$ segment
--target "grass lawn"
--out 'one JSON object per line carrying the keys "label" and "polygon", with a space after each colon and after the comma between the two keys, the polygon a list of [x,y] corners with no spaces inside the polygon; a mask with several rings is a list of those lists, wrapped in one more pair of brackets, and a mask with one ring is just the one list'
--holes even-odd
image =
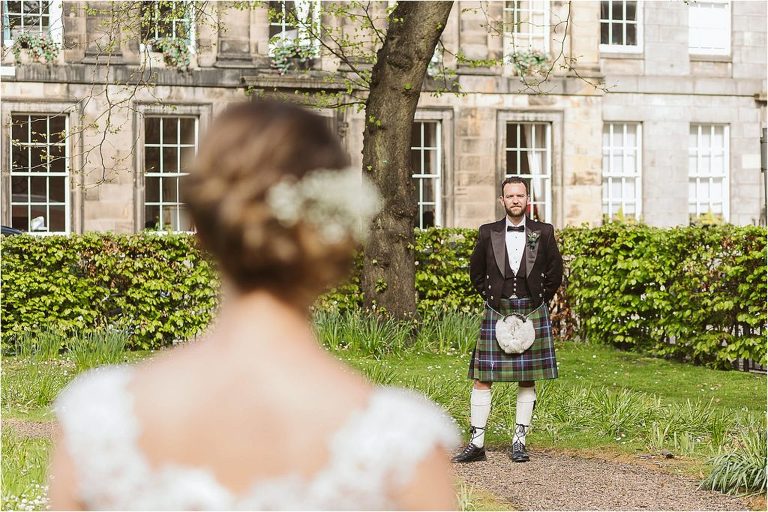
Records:
{"label": "grass lawn", "polygon": [[[612,458],[623,458],[640,454],[657,454],[665,449],[676,455],[670,466],[677,471],[700,478],[707,474],[711,457],[721,448],[737,443],[737,433],[743,429],[765,428],[766,398],[766,376],[736,371],[720,371],[657,359],[593,344],[557,343],[560,379],[537,383],[538,400],[530,440],[531,446],[573,451]],[[341,358],[368,374],[373,380],[420,389],[447,409],[465,433],[468,427],[470,381],[466,378],[469,355],[409,354],[377,359],[340,353]],[[510,443],[517,389],[516,384],[498,383],[494,385],[493,405],[486,438],[489,447],[505,447]]]}
{"label": "grass lawn", "polygon": [[[720,371],[651,358],[606,347],[579,343],[557,343],[560,379],[537,383],[538,400],[528,444],[534,449],[548,448],[612,458],[630,458],[639,454],[656,454],[667,449],[676,455],[668,469],[699,478],[705,477],[712,468],[711,459],[720,450],[732,450],[743,444],[741,436],[746,432],[764,436],[766,419],[766,376],[734,371]],[[338,350],[336,356],[362,371],[374,382],[418,389],[445,407],[463,432],[468,428],[470,381],[466,378],[469,355],[455,351],[443,354],[405,352],[376,358]],[[39,421],[53,421],[51,405],[57,394],[76,374],[75,364],[70,358],[60,357],[49,360],[29,358],[5,357],[2,366],[2,417]],[[14,507],[23,494],[29,502],[38,499],[44,482],[44,463],[50,444],[45,440],[26,440],[3,431],[3,508]],[[512,437],[517,385],[499,383],[494,386],[493,405],[485,442],[491,447],[507,447]],[[504,508],[480,490],[461,488],[458,497],[470,508]],[[133,362],[148,357],[151,353],[124,353],[124,362]]]}

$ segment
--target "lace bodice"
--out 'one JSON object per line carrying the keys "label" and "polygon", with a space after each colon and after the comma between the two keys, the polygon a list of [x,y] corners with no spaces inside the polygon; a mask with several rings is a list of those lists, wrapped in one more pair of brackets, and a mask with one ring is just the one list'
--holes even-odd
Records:
{"label": "lace bodice", "polygon": [[134,370],[126,365],[93,370],[79,377],[64,390],[56,402],[56,412],[64,433],[64,439],[76,467],[79,499],[90,509],[151,509],[160,510],[249,509],[389,509],[395,506],[388,500],[392,490],[409,482],[418,463],[437,445],[451,447],[459,441],[456,429],[445,414],[433,403],[410,391],[389,387],[376,388],[364,409],[352,411],[344,424],[328,441],[330,458],[322,469],[310,479],[288,474],[255,481],[247,493],[236,495],[218,482],[212,472],[203,467],[190,467],[168,464],[159,468],[151,468],[137,444],[141,428],[133,411],[132,396],[126,387]]}

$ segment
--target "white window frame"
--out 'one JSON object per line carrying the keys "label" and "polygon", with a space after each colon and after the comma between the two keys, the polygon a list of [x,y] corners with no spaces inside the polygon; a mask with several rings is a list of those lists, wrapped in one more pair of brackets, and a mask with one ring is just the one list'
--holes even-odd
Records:
{"label": "white window frame", "polygon": [[[696,130],[696,145],[688,147],[688,212],[694,219],[709,212],[718,215],[719,213],[712,210],[712,206],[719,203],[712,200],[712,187],[716,179],[722,181],[722,198],[719,202],[722,206],[722,217],[725,222],[730,222],[730,203],[729,199],[730,189],[729,183],[730,177],[730,126],[726,124],[710,123],[691,123],[689,131],[689,141],[692,130]],[[697,196],[691,198],[691,184],[695,185],[693,190],[698,191],[699,183],[706,183],[709,188],[708,201],[703,205]],[[714,138],[715,130],[721,128],[723,131],[723,148],[714,148],[711,143]],[[707,149],[702,147],[702,134],[704,130],[709,130],[710,137],[710,145]],[[718,155],[722,157],[722,169],[713,169],[713,155]],[[695,173],[692,173],[691,158],[696,158]],[[705,167],[703,163],[703,156],[708,156],[709,165]]]}
{"label": "white window frame", "polygon": [[[64,117],[66,135],[62,143],[65,153],[64,158],[65,172],[37,171],[13,171],[13,163],[14,147],[19,147],[11,141],[13,129],[9,123],[8,138],[8,180],[7,184],[8,204],[8,225],[12,225],[13,206],[27,206],[28,215],[28,225],[25,232],[35,235],[69,234],[72,230],[72,221],[71,217],[72,207],[71,189],[72,185],[70,138],[71,134],[69,114],[65,112],[49,112],[11,111],[8,118],[11,123],[14,116],[28,116],[29,120],[28,130],[32,130],[31,123],[32,118],[38,118]],[[14,177],[42,177],[46,178],[57,177],[64,177],[64,202],[50,202],[49,191],[45,202],[32,202],[31,200],[19,202],[13,201],[13,187],[12,182]],[[63,231],[50,231],[50,215],[44,216],[45,222],[45,230],[31,231],[32,216],[30,211],[33,206],[43,207],[47,208],[51,206],[64,206],[64,217],[65,225]],[[20,143],[30,151],[36,147],[51,146],[50,140],[44,143]],[[47,136],[50,131],[50,121],[47,121]],[[28,194],[31,194],[31,187],[28,187]],[[27,138],[31,141],[31,132]]]}
{"label": "white window frame", "polygon": [[[63,0],[52,0],[48,2],[48,10],[49,24],[46,32],[50,37],[53,42],[62,45],[63,37]],[[13,45],[13,39],[10,31],[7,7],[7,0],[2,0],[2,4],[3,46],[9,47]],[[39,33],[43,32],[38,25],[33,31]]]}
{"label": "white window frame", "polygon": [[[630,53],[634,54],[643,52],[643,12],[644,2],[641,0],[636,0],[636,20],[633,22],[625,20],[613,20],[610,16],[606,19],[600,18],[599,25],[599,37],[602,38],[602,24],[607,21],[609,25],[622,24],[623,28],[624,41],[626,41],[626,26],[632,24],[636,24],[636,36],[637,44],[633,45],[621,44],[622,45],[609,43],[605,44],[601,42],[599,46],[600,52],[611,53]],[[612,13],[614,0],[608,0],[609,6],[609,13]],[[632,0],[622,0],[626,10],[626,3]],[[609,27],[609,36],[611,31]]]}
{"label": "white window frame", "polygon": [[[191,54],[195,54],[197,50],[196,44],[197,34],[196,22],[193,15],[194,11],[193,0],[172,0],[183,3],[187,5],[186,17],[187,16],[186,22],[188,25],[188,33],[187,46]],[[153,48],[151,42],[152,37],[150,40],[142,40],[140,43],[140,52],[142,53],[158,51]],[[174,24],[174,34],[170,39],[176,39],[175,31],[175,22]],[[153,2],[153,7],[158,8],[158,4]],[[157,26],[155,23],[154,32],[157,33]],[[145,4],[142,3],[142,9]]]}
{"label": "white window frame", "polygon": [[[146,143],[146,127],[143,131],[143,140],[144,156],[146,156],[146,148],[160,148],[159,172],[147,173],[144,165],[145,159],[142,160],[141,175],[146,184],[146,177],[159,178],[159,200],[150,204],[146,200],[146,192],[143,195],[141,208],[145,224],[146,220],[146,207],[151,205],[159,207],[160,215],[159,220],[161,227],[171,223],[171,229],[161,229],[157,231],[177,233],[192,232],[178,229],[180,220],[178,207],[182,206],[180,188],[181,180],[190,173],[181,171],[181,149],[193,147],[196,154],[199,147],[200,131],[200,121],[199,116],[178,114],[148,114],[141,117],[144,124],[147,118],[153,118],[160,119],[159,143]],[[194,119],[195,123],[194,144],[182,144],[180,140],[181,131],[178,127],[179,119]],[[180,168],[175,173],[163,172],[164,158],[162,151],[165,147],[176,148],[176,157]],[[162,201],[163,178],[175,178],[177,185],[177,200],[173,202],[166,202]],[[163,127],[165,119],[175,119],[177,123],[177,142],[173,144],[166,144],[163,140]],[[175,218],[168,223],[163,220],[163,210],[165,206],[175,207]]]}
{"label": "white window frame", "polygon": [[[640,220],[642,213],[642,122],[619,122],[613,121],[604,123],[603,130],[603,139],[608,129],[608,145],[602,144],[602,185],[603,189],[602,210],[605,217],[610,220],[614,219],[620,210],[626,216],[627,198],[624,194],[625,183],[630,180],[634,182],[634,218]],[[626,145],[628,128],[634,125],[636,132],[636,144],[630,147]],[[616,200],[612,195],[612,185],[616,180],[621,184],[621,197]],[[623,162],[621,172],[615,171],[612,167],[615,156],[620,156]],[[635,173],[626,173],[627,164],[634,159]],[[615,144],[617,137],[619,143]],[[614,205],[619,207],[614,209]]]}
{"label": "white window frame", "polygon": [[[443,227],[443,166],[444,156],[442,119],[415,119],[412,129],[420,129],[420,146],[410,146],[411,152],[416,151],[420,153],[421,169],[413,169],[412,179],[414,179],[417,193],[418,221],[418,228],[425,229],[422,222],[425,206],[434,206],[434,227]],[[425,155],[427,151],[436,151],[436,172],[428,174],[423,173]],[[436,146],[424,146],[424,126],[427,122],[436,125],[435,136]],[[433,180],[434,203],[424,202],[424,189],[422,185],[428,180]]]}
{"label": "white window frame", "polygon": [[[275,26],[280,28],[280,32],[269,39],[269,56],[273,56],[275,48],[283,43],[287,40],[297,39],[302,47],[311,47],[316,57],[320,52],[320,40],[310,36],[301,26],[297,27],[295,36],[290,34],[291,30],[286,20],[285,1],[278,1],[282,6],[282,17],[278,22],[270,20],[268,24],[270,28]],[[296,0],[294,4],[296,11],[298,17],[303,19],[311,15],[312,19],[312,24],[316,33],[320,33],[321,23],[321,0]]]}
{"label": "white window frame", "polygon": [[[551,223],[553,218],[552,191],[552,179],[554,174],[553,163],[553,123],[546,120],[524,120],[508,119],[503,122],[500,135],[501,161],[501,179],[499,183],[504,179],[510,177],[518,177],[530,181],[529,192],[530,216],[532,216],[534,205],[544,205],[544,217],[539,216],[540,221]],[[544,152],[544,173],[539,175],[533,174],[508,174],[506,166],[508,152],[515,152],[519,161],[521,154],[532,152]],[[530,148],[519,148],[521,139],[520,130],[516,128],[518,147],[506,147],[507,133],[511,126],[531,126],[531,135]],[[534,191],[534,180],[543,180],[544,184],[543,199],[538,196],[541,191]],[[535,142],[538,136],[543,136],[545,141],[544,148],[535,148]],[[543,135],[538,132],[537,127],[543,127]]]}
{"label": "white window frame", "polygon": [[[509,57],[516,52],[532,50],[538,50],[549,56],[551,33],[551,8],[549,0],[523,0],[530,8],[523,11],[529,14],[529,21],[523,22],[527,27],[528,31],[515,31],[514,27],[520,28],[515,22],[515,17],[519,16],[517,8],[512,4],[516,4],[515,0],[506,0],[502,8],[503,12],[504,28],[503,38],[504,56]],[[532,25],[530,13],[538,12],[543,15],[543,27]],[[541,45],[536,44],[541,39]],[[508,21],[511,16],[512,22]]]}
{"label": "white window frame", "polygon": [[[692,0],[688,5],[689,55],[696,56],[730,56],[732,44],[732,8],[730,0],[709,0],[705,1],[697,0]],[[718,47],[695,45],[693,39],[695,34],[699,34],[694,29],[694,19],[697,12],[702,12],[701,9],[708,9],[723,9],[721,15],[716,17],[724,23],[727,34],[727,42],[725,47]],[[699,30],[711,31],[711,28],[705,27]]]}

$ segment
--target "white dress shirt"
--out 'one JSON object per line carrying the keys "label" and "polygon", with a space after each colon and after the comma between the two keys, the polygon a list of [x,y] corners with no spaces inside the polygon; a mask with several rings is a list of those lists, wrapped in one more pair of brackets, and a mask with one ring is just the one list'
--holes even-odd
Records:
{"label": "white dress shirt", "polygon": [[[505,244],[509,261],[510,267],[516,274],[518,273],[523,256],[525,247],[525,231],[521,232],[511,231],[506,231],[506,237]],[[506,217],[506,226],[525,226],[525,217],[523,217],[523,221],[517,225],[512,224],[512,223],[508,217]]]}

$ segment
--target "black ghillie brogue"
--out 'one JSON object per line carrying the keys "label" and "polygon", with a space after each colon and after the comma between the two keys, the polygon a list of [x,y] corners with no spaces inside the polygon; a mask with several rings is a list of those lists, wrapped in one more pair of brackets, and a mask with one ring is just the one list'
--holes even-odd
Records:
{"label": "black ghillie brogue", "polygon": [[526,462],[530,460],[529,456],[526,450],[525,445],[520,442],[514,442],[511,449],[509,453],[511,459],[515,462]]}
{"label": "black ghillie brogue", "polygon": [[484,448],[476,446],[470,442],[462,451],[451,459],[453,463],[467,463],[486,460],[486,453]]}

